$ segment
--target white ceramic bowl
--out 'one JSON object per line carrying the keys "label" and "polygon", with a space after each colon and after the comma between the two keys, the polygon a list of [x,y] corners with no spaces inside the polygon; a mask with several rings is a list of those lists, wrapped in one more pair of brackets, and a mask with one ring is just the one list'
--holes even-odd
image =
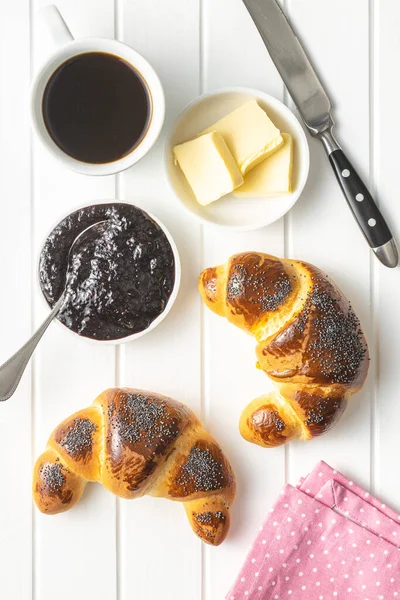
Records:
{"label": "white ceramic bowl", "polygon": [[[252,89],[236,87],[223,89],[202,96],[188,106],[173,125],[168,136],[165,149],[165,167],[167,178],[177,199],[184,208],[200,221],[242,231],[259,229],[274,222],[282,217],[291,209],[302,193],[308,177],[310,160],[308,143],[304,130],[295,116],[283,103],[266,93]],[[293,137],[294,143],[293,192],[288,195],[264,198],[237,198],[231,194],[207,206],[201,206],[197,201],[181,169],[174,164],[173,147],[177,144],[185,142],[195,137],[206,128],[250,99],[256,99],[260,105],[268,114],[276,126]]]}
{"label": "white ceramic bowl", "polygon": [[[58,325],[69,332],[73,335],[91,343],[107,345],[118,345],[130,342],[143,336],[156,328],[166,317],[170,311],[178,295],[181,281],[181,263],[178,249],[172,236],[169,231],[161,221],[156,217],[142,208],[131,203],[123,201],[106,199],[86,205],[78,207],[63,216],[59,220],[49,231],[49,233],[70,214],[74,213],[78,210],[98,204],[131,204],[142,211],[156,223],[157,223],[167,238],[173,251],[175,266],[175,280],[174,287],[164,310],[150,325],[149,327],[142,331],[126,337],[114,340],[98,340],[81,335],[66,326],[56,318],[55,320]],[[42,299],[48,309],[49,307],[41,288],[39,277],[38,280],[38,286]],[[47,237],[41,246],[37,263],[39,266],[40,257]]]}

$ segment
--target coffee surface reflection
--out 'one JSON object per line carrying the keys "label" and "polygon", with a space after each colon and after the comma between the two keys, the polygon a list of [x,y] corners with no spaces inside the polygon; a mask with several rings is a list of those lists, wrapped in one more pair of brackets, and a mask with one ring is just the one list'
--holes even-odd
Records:
{"label": "coffee surface reflection", "polygon": [[152,108],[150,95],[146,83],[138,72],[129,63],[114,55],[101,52],[89,52],[72,57],[63,63],[51,76],[44,91],[42,108],[44,122],[49,134],[58,147],[68,155],[79,161],[95,164],[109,163],[119,160],[134,150],[146,135],[151,119]]}

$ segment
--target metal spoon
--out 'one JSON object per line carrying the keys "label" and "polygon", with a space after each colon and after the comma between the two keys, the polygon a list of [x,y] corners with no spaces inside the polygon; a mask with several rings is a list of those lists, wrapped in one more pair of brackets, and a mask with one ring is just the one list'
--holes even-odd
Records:
{"label": "metal spoon", "polygon": [[73,251],[76,246],[78,241],[82,243],[82,237],[86,235],[92,228],[104,224],[105,220],[94,224],[82,231],[74,240],[70,248],[68,256],[68,265],[65,286],[63,292],[47,318],[29,340],[9,359],[0,367],[0,402],[8,400],[15,392],[19,384],[23,374],[36,347],[52,321],[57,315],[69,297],[66,291],[67,284],[69,277],[71,264],[70,260],[73,255]]}

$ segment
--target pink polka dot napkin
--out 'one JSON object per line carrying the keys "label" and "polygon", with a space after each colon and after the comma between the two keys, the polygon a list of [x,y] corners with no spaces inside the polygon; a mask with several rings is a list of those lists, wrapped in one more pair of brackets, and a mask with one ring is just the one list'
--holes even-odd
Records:
{"label": "pink polka dot napkin", "polygon": [[321,461],[308,476],[300,481],[297,487],[286,485],[260,531],[237,579],[226,600],[280,600],[284,599],[301,600],[386,600],[400,598],[400,516],[325,463]]}

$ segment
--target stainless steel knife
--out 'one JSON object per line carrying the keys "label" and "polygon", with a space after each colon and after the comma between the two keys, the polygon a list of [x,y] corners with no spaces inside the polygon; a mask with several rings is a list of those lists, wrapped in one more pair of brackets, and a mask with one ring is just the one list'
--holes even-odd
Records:
{"label": "stainless steel knife", "polygon": [[331,103],[306,54],[281,8],[276,0],[243,0],[281,76],[311,135],[320,139],[324,146],[341,188],[350,208],[370,246],[381,263],[388,267],[396,267],[398,263],[398,253],[395,241],[379,209],[367,188],[346,156],[332,133],[334,122],[331,115]]}

